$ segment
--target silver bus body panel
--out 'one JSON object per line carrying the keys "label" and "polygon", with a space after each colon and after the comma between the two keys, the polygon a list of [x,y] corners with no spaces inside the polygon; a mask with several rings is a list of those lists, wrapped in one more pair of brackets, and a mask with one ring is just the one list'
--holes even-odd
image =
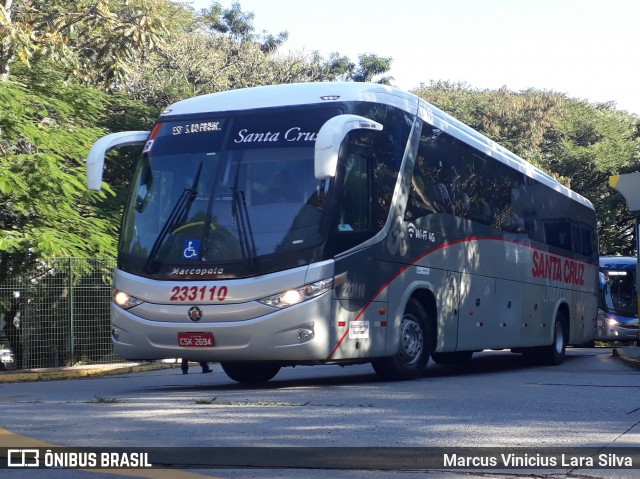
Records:
{"label": "silver bus body panel", "polygon": [[[350,315],[353,320],[365,320],[372,323],[379,308],[387,301],[388,316],[385,355],[391,355],[397,350],[399,338],[398,331],[405,305],[410,297],[420,290],[428,291],[434,296],[437,306],[437,327],[436,352],[547,346],[553,340],[553,322],[561,305],[567,304],[570,314],[568,344],[579,344],[590,340],[594,334],[596,311],[594,288],[597,266],[560,255],[552,255],[560,265],[561,279],[534,277],[534,254],[551,254],[532,245],[527,239],[473,238],[456,242],[428,245],[424,240],[415,238],[404,248],[409,252],[402,260],[395,263],[384,261],[380,264],[395,264],[396,273],[385,280],[377,280],[385,283],[370,300],[361,302],[363,308]],[[574,264],[580,264],[582,285],[570,284],[578,279],[573,277]],[[342,342],[337,350],[343,359],[353,353]],[[452,257],[456,259],[460,271],[449,270]],[[363,251],[352,255],[352,261],[359,262],[358,257],[371,253]],[[494,261],[497,257],[505,259],[507,264]],[[371,345],[372,351],[381,349]]]}

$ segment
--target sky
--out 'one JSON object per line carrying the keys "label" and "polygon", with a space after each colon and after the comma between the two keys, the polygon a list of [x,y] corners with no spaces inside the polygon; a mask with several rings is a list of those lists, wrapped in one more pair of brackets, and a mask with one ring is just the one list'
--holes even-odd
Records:
{"label": "sky", "polygon": [[[640,115],[640,1],[635,0],[297,0],[237,0],[242,10],[255,13],[253,23],[257,32],[264,30],[274,34],[287,30],[289,38],[279,52],[319,52],[325,57],[336,51],[356,62],[359,55],[369,53],[393,59],[390,75],[394,78],[392,84],[406,90],[416,88],[422,83],[443,80],[465,83],[479,89],[496,89],[505,86],[514,92],[530,88],[563,93],[570,97],[597,102],[613,101],[619,109]],[[210,5],[213,0],[192,0],[191,5],[198,10]],[[217,0],[224,8],[230,8],[235,0]]]}

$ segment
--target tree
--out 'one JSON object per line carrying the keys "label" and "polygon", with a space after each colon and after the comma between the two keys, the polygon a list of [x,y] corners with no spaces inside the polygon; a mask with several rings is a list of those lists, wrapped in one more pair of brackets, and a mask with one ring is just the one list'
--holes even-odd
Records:
{"label": "tree", "polygon": [[172,30],[164,48],[135,60],[130,68],[131,72],[121,86],[121,91],[129,92],[137,99],[162,108],[173,102],[197,95],[260,85],[312,81],[335,80],[336,74],[332,69],[331,62],[323,58],[316,52],[309,54],[300,53],[278,54],[277,50],[288,37],[285,31],[276,35],[265,32],[257,33],[253,26],[253,14],[244,12],[237,3],[227,10],[215,2],[211,7],[193,15],[191,20],[184,22],[181,28]]}
{"label": "tree", "polygon": [[635,222],[633,216],[629,213],[623,198],[609,187],[608,177],[612,175],[628,173],[640,169],[640,118],[615,109],[615,105],[609,103],[595,104],[582,100],[570,99],[554,124],[549,137],[553,139],[546,146],[544,164],[569,181],[571,188],[590,199],[594,203],[599,221],[599,240],[601,254],[622,254],[633,255],[635,248],[633,233]]}
{"label": "tree", "polygon": [[[372,54],[363,54],[358,56],[358,65],[354,64],[347,56],[341,56],[338,52],[330,54],[329,60],[329,69],[335,78],[344,81],[367,82],[373,82],[375,78],[388,72],[391,68],[392,58],[388,57],[382,57]],[[374,81],[377,83],[390,85],[394,77],[388,76],[384,76]]]}
{"label": "tree", "polygon": [[[82,160],[92,143],[105,132],[103,128],[130,129],[145,120],[148,109],[120,95],[108,95],[94,88],[65,80],[66,72],[57,71],[55,66],[38,61],[28,70],[20,64],[15,66],[12,77],[18,81],[0,82],[0,175],[0,286],[0,312],[4,317],[4,330],[18,361],[22,366],[23,336],[22,326],[30,322],[38,338],[50,343],[48,332],[68,329],[65,304],[69,303],[70,279],[62,286],[59,265],[67,262],[51,263],[50,258],[71,257],[100,259],[114,257],[123,194],[115,195],[123,190],[131,172],[131,163],[109,162],[104,176],[113,186],[106,185],[103,193],[88,192],[85,185],[86,168]],[[79,281],[92,271],[94,276],[103,276],[108,265],[103,261],[75,261],[73,281]],[[50,357],[41,357],[42,362],[28,363],[33,367],[49,366]],[[57,344],[54,349],[61,350],[69,346]],[[37,360],[27,349],[25,357]]]}
{"label": "tree", "polygon": [[389,85],[394,78],[390,76],[379,77],[390,70],[392,59],[391,57],[380,57],[376,55],[366,53],[358,56],[358,67],[352,75],[351,80],[358,82],[373,82],[375,78],[380,77],[374,82],[382,84]]}
{"label": "tree", "polygon": [[[110,255],[114,253],[115,218],[99,218],[94,209],[97,201],[110,191],[95,196],[87,193],[84,183],[85,170],[81,160],[94,140],[104,131],[96,126],[95,119],[103,115],[106,99],[103,94],[83,86],[61,82],[54,86],[48,81],[40,85],[31,82],[30,88],[6,82],[0,84],[0,108],[7,113],[0,118],[0,206],[0,275],[14,267],[21,267],[36,257]],[[43,92],[38,86],[48,89]]]}
{"label": "tree", "polygon": [[224,9],[219,3],[215,2],[207,9],[203,9],[198,17],[199,22],[211,32],[215,31],[231,39],[237,43],[255,42],[259,44],[260,50],[264,53],[271,53],[276,51],[288,38],[288,32],[281,32],[276,35],[264,31],[260,34],[256,34],[253,24],[253,20],[255,16],[253,12],[243,12],[239,3],[233,3],[231,9]]}
{"label": "tree", "polygon": [[165,23],[170,21],[169,10],[178,8],[166,0],[79,0],[71,4],[64,0],[3,0],[4,4],[0,6],[0,33],[3,39],[0,45],[0,70],[2,82],[9,79],[11,65],[16,59],[28,67],[33,61],[44,60],[59,62],[65,66],[70,77],[109,89],[126,74],[130,60],[162,47]]}

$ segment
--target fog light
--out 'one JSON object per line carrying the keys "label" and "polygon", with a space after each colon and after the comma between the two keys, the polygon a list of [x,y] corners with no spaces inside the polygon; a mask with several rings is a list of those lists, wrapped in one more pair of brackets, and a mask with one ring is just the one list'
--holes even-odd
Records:
{"label": "fog light", "polygon": [[306,342],[311,340],[314,336],[314,332],[312,329],[302,328],[304,329],[299,329],[297,333],[297,339],[301,342]]}
{"label": "fog light", "polygon": [[114,340],[118,340],[119,339],[119,335],[120,333],[118,329],[118,328],[113,327],[115,328],[112,328],[112,337]]}

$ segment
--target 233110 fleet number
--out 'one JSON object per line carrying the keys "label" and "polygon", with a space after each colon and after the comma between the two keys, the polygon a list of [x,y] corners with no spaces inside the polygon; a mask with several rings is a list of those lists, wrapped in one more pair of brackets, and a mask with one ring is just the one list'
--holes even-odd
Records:
{"label": "233110 fleet number", "polygon": [[204,286],[200,287],[194,286],[174,286],[171,291],[170,301],[214,301],[223,302],[227,297],[228,293],[228,289],[225,285],[220,287],[214,286],[210,287]]}

